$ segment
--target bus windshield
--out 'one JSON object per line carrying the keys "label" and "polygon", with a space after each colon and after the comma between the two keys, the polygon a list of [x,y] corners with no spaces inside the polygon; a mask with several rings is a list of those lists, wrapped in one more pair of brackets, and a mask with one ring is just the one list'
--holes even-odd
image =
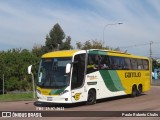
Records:
{"label": "bus windshield", "polygon": [[71,62],[71,58],[46,58],[42,59],[39,67],[38,78],[38,86],[45,88],[51,88],[55,89],[65,87],[69,85],[69,77],[66,73],[65,75],[66,64]]}

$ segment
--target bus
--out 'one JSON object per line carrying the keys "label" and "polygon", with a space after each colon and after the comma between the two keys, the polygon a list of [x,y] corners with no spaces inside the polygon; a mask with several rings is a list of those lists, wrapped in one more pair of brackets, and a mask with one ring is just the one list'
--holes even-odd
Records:
{"label": "bus", "polygon": [[134,97],[141,95],[142,93],[150,90],[150,81],[151,77],[150,72],[150,63],[149,58],[116,51],[106,50],[92,49],[87,50],[69,50],[50,52],[42,55],[41,60],[39,67],[38,74],[38,79],[36,91],[38,97],[37,101],[51,103],[69,103],[86,102],[86,104],[94,104],[99,99],[112,97],[126,95],[130,95]]}

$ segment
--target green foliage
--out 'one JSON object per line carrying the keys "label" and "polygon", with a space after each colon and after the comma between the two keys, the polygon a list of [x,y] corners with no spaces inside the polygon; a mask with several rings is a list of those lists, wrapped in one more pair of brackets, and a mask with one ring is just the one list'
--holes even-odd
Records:
{"label": "green foliage", "polygon": [[[25,49],[13,49],[5,52],[3,51],[0,52],[0,61],[4,64],[0,64],[0,79],[2,84],[2,77],[4,73],[5,79],[5,87],[8,91],[17,90],[31,90],[31,82],[29,80],[31,79],[29,75],[27,73],[27,69],[30,64],[36,63],[36,62],[40,59],[35,56],[29,51]],[[2,89],[2,85],[1,83],[0,89]]]}
{"label": "green foliage", "polygon": [[47,52],[59,50],[66,50],[73,49],[72,45],[71,44],[71,38],[69,35],[63,43],[63,41],[65,38],[65,34],[60,25],[58,23],[54,25],[52,29],[51,29],[49,33],[46,37],[46,39],[45,46],[44,46],[41,48],[42,52],[42,53]]}
{"label": "green foliage", "polygon": [[153,65],[152,69],[154,72],[154,69],[160,68],[160,64],[159,60],[155,58],[156,59],[152,59],[152,67]]}
{"label": "green foliage", "polygon": [[12,76],[7,80],[5,82],[6,87],[5,87],[8,91],[19,90],[20,88],[19,84],[18,79],[17,77],[12,77]]}
{"label": "green foliage", "polygon": [[61,41],[65,38],[65,34],[59,24],[58,23],[54,25],[52,29],[51,29],[49,33],[46,37],[46,43],[45,41],[46,48],[46,52],[54,51],[58,49],[58,45],[60,45],[64,42]]}
{"label": "green foliage", "polygon": [[101,41],[96,40],[92,40],[92,41],[89,40],[84,43],[78,42],[76,44],[78,49],[85,49],[83,50],[90,49],[108,49],[108,47],[103,47],[103,42]]}
{"label": "green foliage", "polygon": [[33,93],[19,93],[21,94],[16,93],[12,93],[12,95],[10,92],[9,94],[1,95],[0,96],[0,101],[20,101],[29,100],[33,100]]}
{"label": "green foliage", "polygon": [[78,42],[76,44],[77,48],[80,49],[86,50],[87,49],[101,49],[110,50],[121,51],[119,47],[115,48],[110,47],[108,46],[104,47],[103,42],[99,40],[89,40],[85,42],[86,43]]}
{"label": "green foliage", "polygon": [[45,53],[44,47],[41,45],[35,44],[32,49],[32,53],[34,56],[39,58],[40,57]]}
{"label": "green foliage", "polygon": [[59,50],[68,50],[73,49],[72,45],[71,44],[71,37],[69,36],[67,37],[65,42],[64,43],[63,41],[61,45],[60,43]]}

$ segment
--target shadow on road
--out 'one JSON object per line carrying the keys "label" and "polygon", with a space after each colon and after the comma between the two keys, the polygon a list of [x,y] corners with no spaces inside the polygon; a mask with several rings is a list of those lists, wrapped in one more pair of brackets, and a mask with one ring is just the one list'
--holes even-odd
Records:
{"label": "shadow on road", "polygon": [[[124,96],[119,96],[115,97],[105,98],[98,100],[97,99],[97,103],[101,103],[105,102],[114,101],[127,98],[134,98],[130,95],[122,95]],[[139,96],[136,97],[140,97],[145,95],[147,94],[142,93],[144,94],[142,94]]]}
{"label": "shadow on road", "polygon": [[50,103],[40,102],[36,101],[35,103],[34,101],[34,105],[38,107],[58,107],[71,108],[85,105],[85,102],[76,103],[70,104],[60,104]]}
{"label": "shadow on road", "polygon": [[[57,107],[72,108],[86,105],[86,102],[75,103],[69,104],[60,104],[50,103],[40,102],[36,101],[35,103],[34,101],[34,105],[38,107]],[[125,96],[121,96],[108,98],[101,99],[96,101],[98,103],[102,103],[112,101],[114,101],[127,98],[132,98],[131,95],[123,95]],[[143,96],[147,94],[145,94],[140,95]],[[139,95],[138,97],[140,97]]]}

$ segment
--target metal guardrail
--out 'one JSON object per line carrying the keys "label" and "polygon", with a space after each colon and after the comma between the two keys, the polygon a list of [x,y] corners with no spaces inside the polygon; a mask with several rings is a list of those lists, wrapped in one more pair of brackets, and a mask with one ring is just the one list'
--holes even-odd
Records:
{"label": "metal guardrail", "polygon": [[160,86],[160,79],[152,79],[152,81],[151,85]]}
{"label": "metal guardrail", "polygon": [[8,91],[7,93],[15,94],[28,93],[32,93],[32,91]]}

